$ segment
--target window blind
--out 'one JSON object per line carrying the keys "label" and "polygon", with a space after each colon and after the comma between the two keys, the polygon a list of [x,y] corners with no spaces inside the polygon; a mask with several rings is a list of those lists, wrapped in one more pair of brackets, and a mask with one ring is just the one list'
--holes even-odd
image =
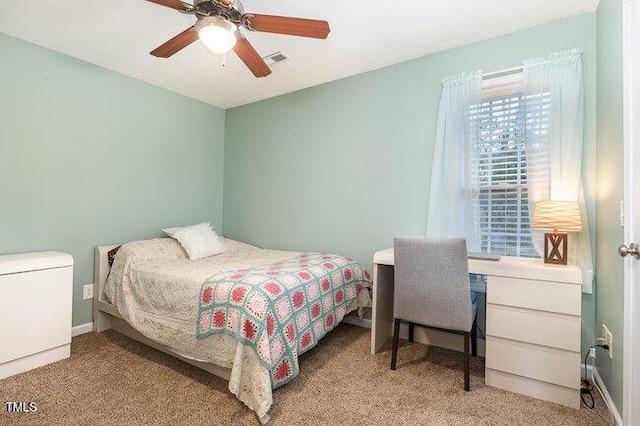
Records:
{"label": "window blind", "polygon": [[535,127],[535,133],[548,131],[549,121],[549,95],[539,97],[533,104],[528,100],[529,112],[525,108],[525,95],[521,93],[513,93],[484,99],[477,105],[472,106],[469,111],[471,128],[474,135],[470,148],[470,179],[475,181],[470,186],[478,191],[472,197],[472,210],[475,222],[479,228],[481,252],[520,257],[537,257],[532,243],[527,192],[527,125]]}

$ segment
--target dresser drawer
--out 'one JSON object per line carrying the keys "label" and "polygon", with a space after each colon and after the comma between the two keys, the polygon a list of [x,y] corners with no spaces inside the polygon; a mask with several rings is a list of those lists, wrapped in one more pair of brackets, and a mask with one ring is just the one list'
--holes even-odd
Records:
{"label": "dresser drawer", "polygon": [[578,352],[568,352],[543,348],[521,343],[506,341],[488,335],[486,343],[486,356],[485,363],[487,368],[534,379],[574,389],[579,389],[580,377],[580,356]]}
{"label": "dresser drawer", "polygon": [[490,276],[487,280],[487,303],[503,305],[580,316],[581,312],[581,286],[576,284],[570,284],[546,281]]}
{"label": "dresser drawer", "polygon": [[497,305],[487,304],[487,310],[486,331],[487,335],[531,343],[571,351],[580,352],[581,326],[580,317],[546,313],[538,311],[531,311]]}

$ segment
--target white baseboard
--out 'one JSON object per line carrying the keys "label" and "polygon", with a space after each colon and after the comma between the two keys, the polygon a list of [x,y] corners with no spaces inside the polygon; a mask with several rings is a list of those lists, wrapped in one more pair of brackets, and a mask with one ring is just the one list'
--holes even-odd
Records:
{"label": "white baseboard", "polygon": [[[464,343],[462,335],[416,326],[414,330],[414,341],[425,344],[444,348],[460,352],[464,352]],[[486,343],[484,339],[477,338],[477,355],[481,357],[485,357],[485,351]],[[402,323],[400,327],[400,339],[408,339],[408,326],[406,323]]]}
{"label": "white baseboard", "polygon": [[74,337],[93,331],[93,322],[83,324],[73,327],[72,328],[72,337]]}
{"label": "white baseboard", "polygon": [[[417,342],[440,347],[461,352],[463,351],[463,343],[462,336],[437,330],[430,330],[420,327],[415,327],[414,340]],[[342,322],[367,328],[372,328],[372,320],[367,318],[361,319],[356,315],[346,315]],[[477,346],[478,356],[485,357],[485,339],[477,339]],[[408,338],[408,326],[404,322],[401,326],[400,336],[403,340]]]}
{"label": "white baseboard", "polygon": [[[462,335],[416,326],[414,329],[414,341],[421,343],[436,346],[460,352],[464,352],[464,341]],[[477,355],[481,357],[485,357],[485,351],[486,343],[484,339],[477,338]],[[408,324],[402,323],[400,327],[400,338],[404,339],[408,339]]]}
{"label": "white baseboard", "polygon": [[597,368],[593,367],[593,376],[596,387],[600,393],[604,400],[607,407],[615,422],[616,426],[623,426],[623,420],[614,403],[597,370]]}

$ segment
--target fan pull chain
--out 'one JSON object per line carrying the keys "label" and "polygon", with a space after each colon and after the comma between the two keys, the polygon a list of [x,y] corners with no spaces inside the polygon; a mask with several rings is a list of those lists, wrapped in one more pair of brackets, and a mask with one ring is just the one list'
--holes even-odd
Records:
{"label": "fan pull chain", "polygon": [[222,67],[226,67],[226,52],[222,54]]}

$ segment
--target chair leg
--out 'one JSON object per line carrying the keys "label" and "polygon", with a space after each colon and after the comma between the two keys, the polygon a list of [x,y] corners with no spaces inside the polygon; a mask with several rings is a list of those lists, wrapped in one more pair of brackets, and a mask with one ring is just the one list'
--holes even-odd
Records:
{"label": "chair leg", "polygon": [[408,326],[408,340],[409,342],[413,342],[414,340],[414,323],[409,323]]}
{"label": "chair leg", "polygon": [[400,324],[401,320],[395,317],[394,322],[394,329],[392,349],[391,365],[390,368],[391,370],[395,370],[396,368],[397,353],[398,349]]}
{"label": "chair leg", "polygon": [[464,336],[464,385],[465,391],[470,391],[470,360],[469,345],[469,341],[471,337],[471,333],[465,333]]}
{"label": "chair leg", "polygon": [[471,352],[474,357],[478,356],[477,355],[477,315],[473,323],[471,333]]}

